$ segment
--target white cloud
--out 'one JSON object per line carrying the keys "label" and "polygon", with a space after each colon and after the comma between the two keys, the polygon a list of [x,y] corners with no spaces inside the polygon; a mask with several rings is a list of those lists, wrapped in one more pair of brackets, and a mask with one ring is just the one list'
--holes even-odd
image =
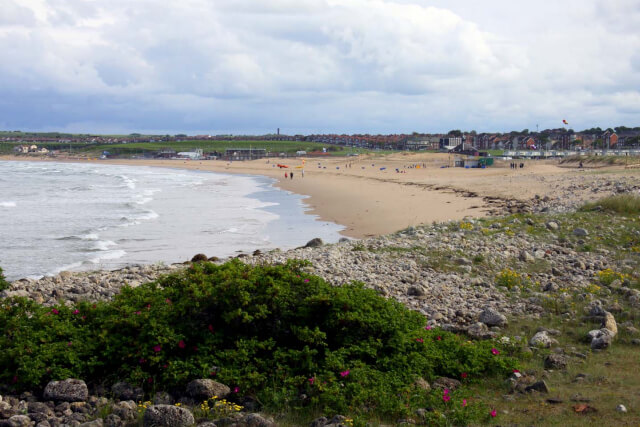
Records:
{"label": "white cloud", "polygon": [[[607,124],[607,120],[632,125],[640,82],[638,21],[638,1],[570,0],[561,4],[546,1],[523,5],[503,0],[469,1],[313,0],[187,0],[175,3],[156,0],[21,0],[3,0],[0,6],[0,93],[23,94],[18,100],[26,109],[44,93],[59,106],[49,122],[43,111],[40,123],[8,111],[9,126],[62,127],[74,123],[104,123],[104,127],[143,129],[267,131],[278,125],[305,132],[313,129],[379,132],[445,130],[452,127],[485,130],[530,127],[536,122],[554,127],[558,118],[574,113],[577,125]],[[77,103],[90,97],[93,104],[83,110]],[[125,110],[138,109],[127,120]],[[79,109],[85,118],[77,120]]]}

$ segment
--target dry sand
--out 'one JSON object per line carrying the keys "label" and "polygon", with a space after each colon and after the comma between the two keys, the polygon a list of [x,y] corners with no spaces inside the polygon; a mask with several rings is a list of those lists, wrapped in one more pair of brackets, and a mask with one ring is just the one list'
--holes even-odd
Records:
{"label": "dry sand", "polygon": [[[399,153],[385,156],[368,155],[355,157],[306,158],[304,179],[302,175],[302,159],[264,159],[251,161],[189,160],[145,160],[137,159],[91,160],[99,163],[135,166],[139,165],[231,173],[260,175],[275,178],[277,187],[310,197],[304,200],[311,208],[310,212],[323,220],[331,221],[345,226],[344,235],[357,238],[391,233],[412,225],[485,216],[491,211],[486,198],[497,198],[505,200],[527,200],[535,195],[550,196],[568,183],[580,179],[587,171],[557,166],[557,161],[525,161],[524,169],[510,170],[508,162],[497,162],[494,167],[483,169],[467,169],[450,167],[453,157],[447,154],[419,153]],[[36,160],[23,157],[0,157],[5,160]],[[294,172],[294,179],[285,179],[284,173]],[[277,168],[278,162],[287,165],[287,169]],[[54,161],[65,161],[57,157]]]}

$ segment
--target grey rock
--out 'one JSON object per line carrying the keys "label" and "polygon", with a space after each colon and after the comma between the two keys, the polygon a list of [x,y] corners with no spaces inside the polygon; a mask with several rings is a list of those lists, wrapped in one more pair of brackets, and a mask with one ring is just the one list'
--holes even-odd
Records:
{"label": "grey rock", "polygon": [[130,401],[123,401],[116,403],[113,407],[113,414],[117,415],[120,419],[124,421],[135,420],[138,414],[137,411],[137,405],[134,401],[128,400]]}
{"label": "grey rock", "polygon": [[98,418],[95,420],[91,421],[80,424],[80,427],[103,427],[104,424],[103,419],[99,418]]}
{"label": "grey rock", "polygon": [[196,423],[192,413],[188,410],[184,408],[170,405],[153,405],[146,410],[143,417],[143,425],[146,427],[188,427]]}
{"label": "grey rock", "polygon": [[104,426],[107,427],[121,427],[125,424],[120,417],[114,414],[109,414],[104,420]]}
{"label": "grey rock", "polygon": [[591,342],[591,349],[599,350],[608,348],[612,344],[613,338],[607,329],[600,329],[601,334],[597,335]]}
{"label": "grey rock", "polygon": [[321,238],[314,238],[306,243],[305,248],[314,248],[323,246],[324,243]]}
{"label": "grey rock", "polygon": [[520,252],[519,259],[524,262],[535,262],[536,259],[535,258],[532,254],[527,251],[524,251],[524,250]]}
{"label": "grey rock", "polygon": [[14,415],[8,419],[8,426],[13,427],[30,427],[32,422],[30,418],[28,416],[24,415]]}
{"label": "grey rock", "polygon": [[493,338],[497,335],[495,332],[489,331],[487,325],[481,322],[476,322],[468,327],[466,331],[467,335],[472,338],[477,339],[489,339]]}
{"label": "grey rock", "polygon": [[433,383],[433,387],[436,388],[454,390],[458,388],[461,384],[458,380],[450,378],[444,377],[438,377]]}
{"label": "grey rock", "polygon": [[170,405],[174,403],[174,399],[173,398],[169,393],[165,392],[158,392],[154,395],[153,400],[153,404],[157,405],[164,404]]}
{"label": "grey rock", "polygon": [[542,348],[550,348],[554,344],[558,342],[549,336],[548,331],[541,331],[537,333],[530,339],[529,344],[531,347]]}
{"label": "grey rock", "polygon": [[556,229],[557,231],[559,227],[556,221],[550,221],[546,223],[546,225],[547,229],[555,231]]}
{"label": "grey rock", "polygon": [[84,381],[76,379],[69,379],[62,381],[50,381],[45,388],[43,396],[45,400],[63,401],[70,402],[86,401],[89,398],[88,389]]}
{"label": "grey rock", "polygon": [[231,391],[229,387],[225,385],[210,379],[197,379],[192,381],[187,385],[186,390],[187,394],[193,398],[203,400],[216,396],[221,399],[227,397]]}
{"label": "grey rock", "polygon": [[487,306],[480,315],[478,320],[488,326],[505,326],[507,323],[507,318],[503,315],[493,308]]}
{"label": "grey rock", "polygon": [[573,235],[583,237],[588,236],[589,234],[587,230],[583,228],[577,228],[573,230]]}
{"label": "grey rock", "polygon": [[327,423],[328,425],[328,419],[325,417],[320,417],[315,419],[310,423],[310,427],[324,427]]}
{"label": "grey rock", "polygon": [[544,361],[544,365],[545,369],[559,369],[563,370],[567,368],[568,362],[568,358],[561,354],[551,354],[546,357]]}
{"label": "grey rock", "polygon": [[531,385],[526,387],[525,390],[526,392],[535,391],[543,393],[548,393],[549,389],[545,381],[541,380]]}
{"label": "grey rock", "polygon": [[29,413],[41,413],[46,415],[47,416],[54,416],[54,412],[51,407],[50,407],[44,403],[40,402],[29,402],[27,405],[27,409]]}
{"label": "grey rock", "polygon": [[431,385],[423,378],[418,378],[415,383],[415,384],[418,388],[426,391],[430,391],[431,389]]}
{"label": "grey rock", "polygon": [[242,418],[241,422],[248,427],[275,427],[276,424],[273,421],[263,417],[262,415],[253,413],[255,414],[248,414]]}
{"label": "grey rock", "polygon": [[607,330],[611,332],[611,334],[612,338],[616,336],[618,332],[617,325],[614,316],[609,312],[605,312],[604,319],[602,323],[601,328],[607,329]]}
{"label": "grey rock", "polygon": [[144,393],[141,387],[134,387],[126,382],[118,382],[112,386],[111,390],[113,394],[114,398],[121,400],[129,400],[140,401],[144,397]]}
{"label": "grey rock", "polygon": [[423,287],[419,286],[410,286],[407,291],[407,296],[412,296],[421,297],[426,295],[426,293]]}

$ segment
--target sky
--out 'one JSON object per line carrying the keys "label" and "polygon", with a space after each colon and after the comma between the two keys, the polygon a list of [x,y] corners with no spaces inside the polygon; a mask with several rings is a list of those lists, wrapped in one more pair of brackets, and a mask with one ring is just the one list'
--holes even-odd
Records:
{"label": "sky", "polygon": [[640,126],[640,0],[316,0],[0,0],[0,130],[108,133],[266,134],[281,129],[282,134],[446,132],[451,129],[482,132],[560,128],[564,118],[575,131],[591,127]]}

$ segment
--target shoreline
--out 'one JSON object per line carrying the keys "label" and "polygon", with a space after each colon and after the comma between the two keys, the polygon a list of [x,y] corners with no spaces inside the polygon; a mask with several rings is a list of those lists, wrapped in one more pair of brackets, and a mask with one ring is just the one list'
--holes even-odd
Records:
{"label": "shoreline", "polygon": [[[356,157],[306,158],[304,179],[301,172],[302,159],[264,159],[248,161],[133,159],[82,160],[76,159],[10,156],[0,156],[0,160],[15,161],[45,161],[159,167],[267,177],[275,180],[274,187],[303,196],[306,214],[315,215],[319,220],[332,222],[345,227],[340,233],[345,236],[358,239],[389,234],[413,226],[511,213],[550,209],[592,200],[588,184],[576,192],[576,184],[583,182],[595,182],[594,173],[600,176],[608,170],[619,175],[619,167],[577,170],[546,160],[526,160],[524,169],[510,170],[508,163],[498,160],[495,166],[484,169],[469,169],[449,167],[453,158],[447,154],[433,153],[398,153],[384,156],[364,155]],[[277,167],[278,162],[285,162],[289,168],[281,169]],[[294,179],[284,178],[284,173],[294,172]],[[640,175],[640,171],[629,170],[627,174]]]}

